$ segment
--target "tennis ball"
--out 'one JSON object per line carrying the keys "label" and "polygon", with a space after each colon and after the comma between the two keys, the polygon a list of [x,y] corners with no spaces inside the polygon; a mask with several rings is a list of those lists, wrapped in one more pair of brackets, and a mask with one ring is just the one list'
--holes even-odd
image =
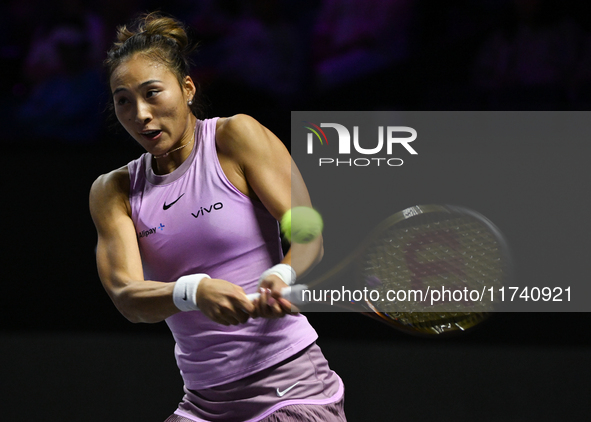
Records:
{"label": "tennis ball", "polygon": [[282,218],[280,223],[281,229],[285,237],[289,242],[305,244],[311,242],[321,234],[323,227],[323,222],[322,218],[318,212],[312,208],[303,206],[299,206],[288,210]]}

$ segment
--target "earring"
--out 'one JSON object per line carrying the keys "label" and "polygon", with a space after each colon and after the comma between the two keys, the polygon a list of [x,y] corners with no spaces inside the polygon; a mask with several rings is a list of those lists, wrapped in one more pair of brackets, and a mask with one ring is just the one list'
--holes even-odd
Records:
{"label": "earring", "polygon": [[193,104],[193,100],[192,99],[188,101],[188,105],[191,106]]}

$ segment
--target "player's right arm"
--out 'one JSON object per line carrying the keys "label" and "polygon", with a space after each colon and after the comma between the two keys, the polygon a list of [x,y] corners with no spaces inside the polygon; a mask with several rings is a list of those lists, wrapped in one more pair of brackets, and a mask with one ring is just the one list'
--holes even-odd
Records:
{"label": "player's right arm", "polygon": [[[130,321],[154,323],[159,322],[181,311],[175,306],[172,295],[175,283],[145,280],[141,260],[135,227],[131,218],[131,209],[129,201],[129,174],[127,168],[123,167],[110,173],[100,176],[94,183],[91,189],[89,201],[91,215],[97,230],[98,238],[96,258],[99,276],[106,291],[119,311]],[[245,309],[249,312],[254,311],[252,304],[246,297],[242,289],[234,284],[221,280],[204,279],[198,289],[197,302],[209,318],[224,325],[232,325],[245,322],[249,315],[240,310]]]}

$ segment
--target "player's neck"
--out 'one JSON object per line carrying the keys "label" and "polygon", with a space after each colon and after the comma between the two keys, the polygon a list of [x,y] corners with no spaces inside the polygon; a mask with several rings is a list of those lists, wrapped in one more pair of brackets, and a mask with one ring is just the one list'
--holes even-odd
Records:
{"label": "player's neck", "polygon": [[190,155],[194,147],[194,138],[192,138],[187,142],[182,144],[177,150],[169,152],[166,156],[153,157],[153,167],[155,174],[162,175],[171,173],[181,166],[181,165]]}
{"label": "player's neck", "polygon": [[195,146],[195,122],[191,120],[192,124],[188,127],[192,127],[192,130],[185,132],[190,134],[190,136],[186,136],[165,154],[158,156],[153,156],[152,164],[154,172],[159,175],[169,174],[181,166],[182,163],[189,157]]}

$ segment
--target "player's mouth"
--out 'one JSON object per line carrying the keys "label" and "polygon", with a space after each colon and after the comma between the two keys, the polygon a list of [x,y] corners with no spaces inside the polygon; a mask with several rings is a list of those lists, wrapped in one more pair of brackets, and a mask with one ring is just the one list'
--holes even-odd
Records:
{"label": "player's mouth", "polygon": [[150,141],[154,141],[160,138],[162,134],[162,130],[148,130],[140,132],[142,133],[139,134],[144,138]]}

